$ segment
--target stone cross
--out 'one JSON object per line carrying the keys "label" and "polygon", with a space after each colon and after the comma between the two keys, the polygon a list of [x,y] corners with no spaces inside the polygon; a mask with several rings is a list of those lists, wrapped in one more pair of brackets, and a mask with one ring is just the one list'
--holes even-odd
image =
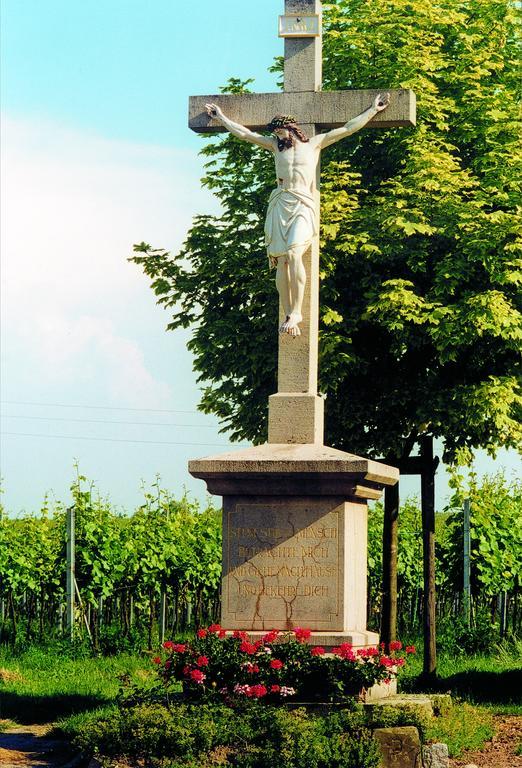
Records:
{"label": "stone cross", "polygon": [[[371,90],[321,91],[322,73],[321,0],[285,0],[285,16],[280,19],[281,34],[285,37],[284,76],[284,92],[263,94],[211,95],[189,97],[189,127],[196,132],[210,132],[224,130],[223,126],[209,117],[205,109],[206,102],[216,103],[230,119],[253,130],[262,132],[275,114],[295,114],[300,126],[308,136],[343,125],[370,106],[378,92]],[[269,443],[286,444],[306,443],[323,444],[323,399],[317,394],[319,274],[319,238],[317,234],[303,258],[307,279],[303,308],[302,334],[296,338],[283,333],[279,337],[278,368],[278,392],[269,398]],[[415,96],[411,90],[391,90],[389,107],[367,125],[373,129],[415,125]],[[315,194],[319,197],[320,169],[318,165]],[[317,32],[308,32],[315,25]],[[319,199],[315,209],[319,211]],[[281,320],[284,314],[281,306]]]}

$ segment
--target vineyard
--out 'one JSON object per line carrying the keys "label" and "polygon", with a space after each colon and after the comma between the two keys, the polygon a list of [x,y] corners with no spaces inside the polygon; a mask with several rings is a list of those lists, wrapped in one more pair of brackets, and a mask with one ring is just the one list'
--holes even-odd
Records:
{"label": "vineyard", "polygon": [[[131,514],[120,513],[79,473],[71,486],[76,525],[76,583],[75,634],[79,641],[91,643],[94,650],[110,653],[127,648],[152,647],[166,634],[171,636],[218,619],[221,563],[221,513],[210,505],[203,509],[186,497],[176,501],[158,482],[144,492],[143,503]],[[463,647],[498,640],[500,635],[517,635],[521,630],[520,585],[522,574],[522,486],[497,474],[480,482],[472,475],[466,485],[460,476],[454,475],[454,496],[447,511],[438,515],[437,546],[438,623],[443,632],[452,634],[453,642]],[[66,634],[66,505],[46,498],[39,513],[12,518],[3,511],[0,518],[0,642],[16,643],[60,637]],[[422,556],[421,515],[416,499],[409,499],[401,506],[398,562],[399,580],[399,630],[402,636],[420,634],[422,623]],[[369,515],[368,603],[369,625],[378,630],[380,618],[382,558],[382,506],[376,503]],[[463,608],[462,507],[465,496],[471,500],[471,627],[462,620]]]}

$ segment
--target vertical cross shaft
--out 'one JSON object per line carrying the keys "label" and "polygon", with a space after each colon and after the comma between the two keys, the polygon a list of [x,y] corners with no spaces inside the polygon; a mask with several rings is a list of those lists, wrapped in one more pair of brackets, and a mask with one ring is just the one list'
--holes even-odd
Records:
{"label": "vertical cross shaft", "polygon": [[[278,363],[278,393],[269,398],[269,443],[323,443],[323,401],[317,394],[319,273],[319,237],[315,236],[303,259],[307,280],[302,311],[301,336],[293,337],[283,333],[279,338]],[[316,37],[285,38],[284,75],[284,92],[317,91],[321,89],[322,71],[322,39],[320,35]],[[285,0],[285,14],[321,15],[321,0]],[[319,220],[320,167],[318,163],[315,188],[317,216]],[[313,137],[317,127],[313,124],[299,124],[307,136]],[[284,312],[280,306],[280,318],[284,320]]]}

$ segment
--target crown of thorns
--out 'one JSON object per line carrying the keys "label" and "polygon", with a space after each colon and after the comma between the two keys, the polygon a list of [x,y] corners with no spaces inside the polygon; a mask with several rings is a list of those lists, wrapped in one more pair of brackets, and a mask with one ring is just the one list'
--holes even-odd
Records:
{"label": "crown of thorns", "polygon": [[270,122],[267,127],[269,131],[279,128],[284,128],[288,126],[295,125],[297,124],[297,120],[294,116],[290,115],[276,115]]}

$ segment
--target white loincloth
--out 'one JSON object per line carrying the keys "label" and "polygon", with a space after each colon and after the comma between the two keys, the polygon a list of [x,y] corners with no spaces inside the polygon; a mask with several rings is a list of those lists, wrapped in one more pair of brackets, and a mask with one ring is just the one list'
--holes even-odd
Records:
{"label": "white loincloth", "polygon": [[[265,223],[265,243],[271,267],[276,267],[278,257],[286,255],[291,247],[308,245],[317,232],[315,209],[315,199],[313,195],[299,190],[291,190],[279,187],[272,191],[269,200]],[[289,242],[292,227],[300,217],[304,224],[299,228],[300,236],[300,242]]]}

